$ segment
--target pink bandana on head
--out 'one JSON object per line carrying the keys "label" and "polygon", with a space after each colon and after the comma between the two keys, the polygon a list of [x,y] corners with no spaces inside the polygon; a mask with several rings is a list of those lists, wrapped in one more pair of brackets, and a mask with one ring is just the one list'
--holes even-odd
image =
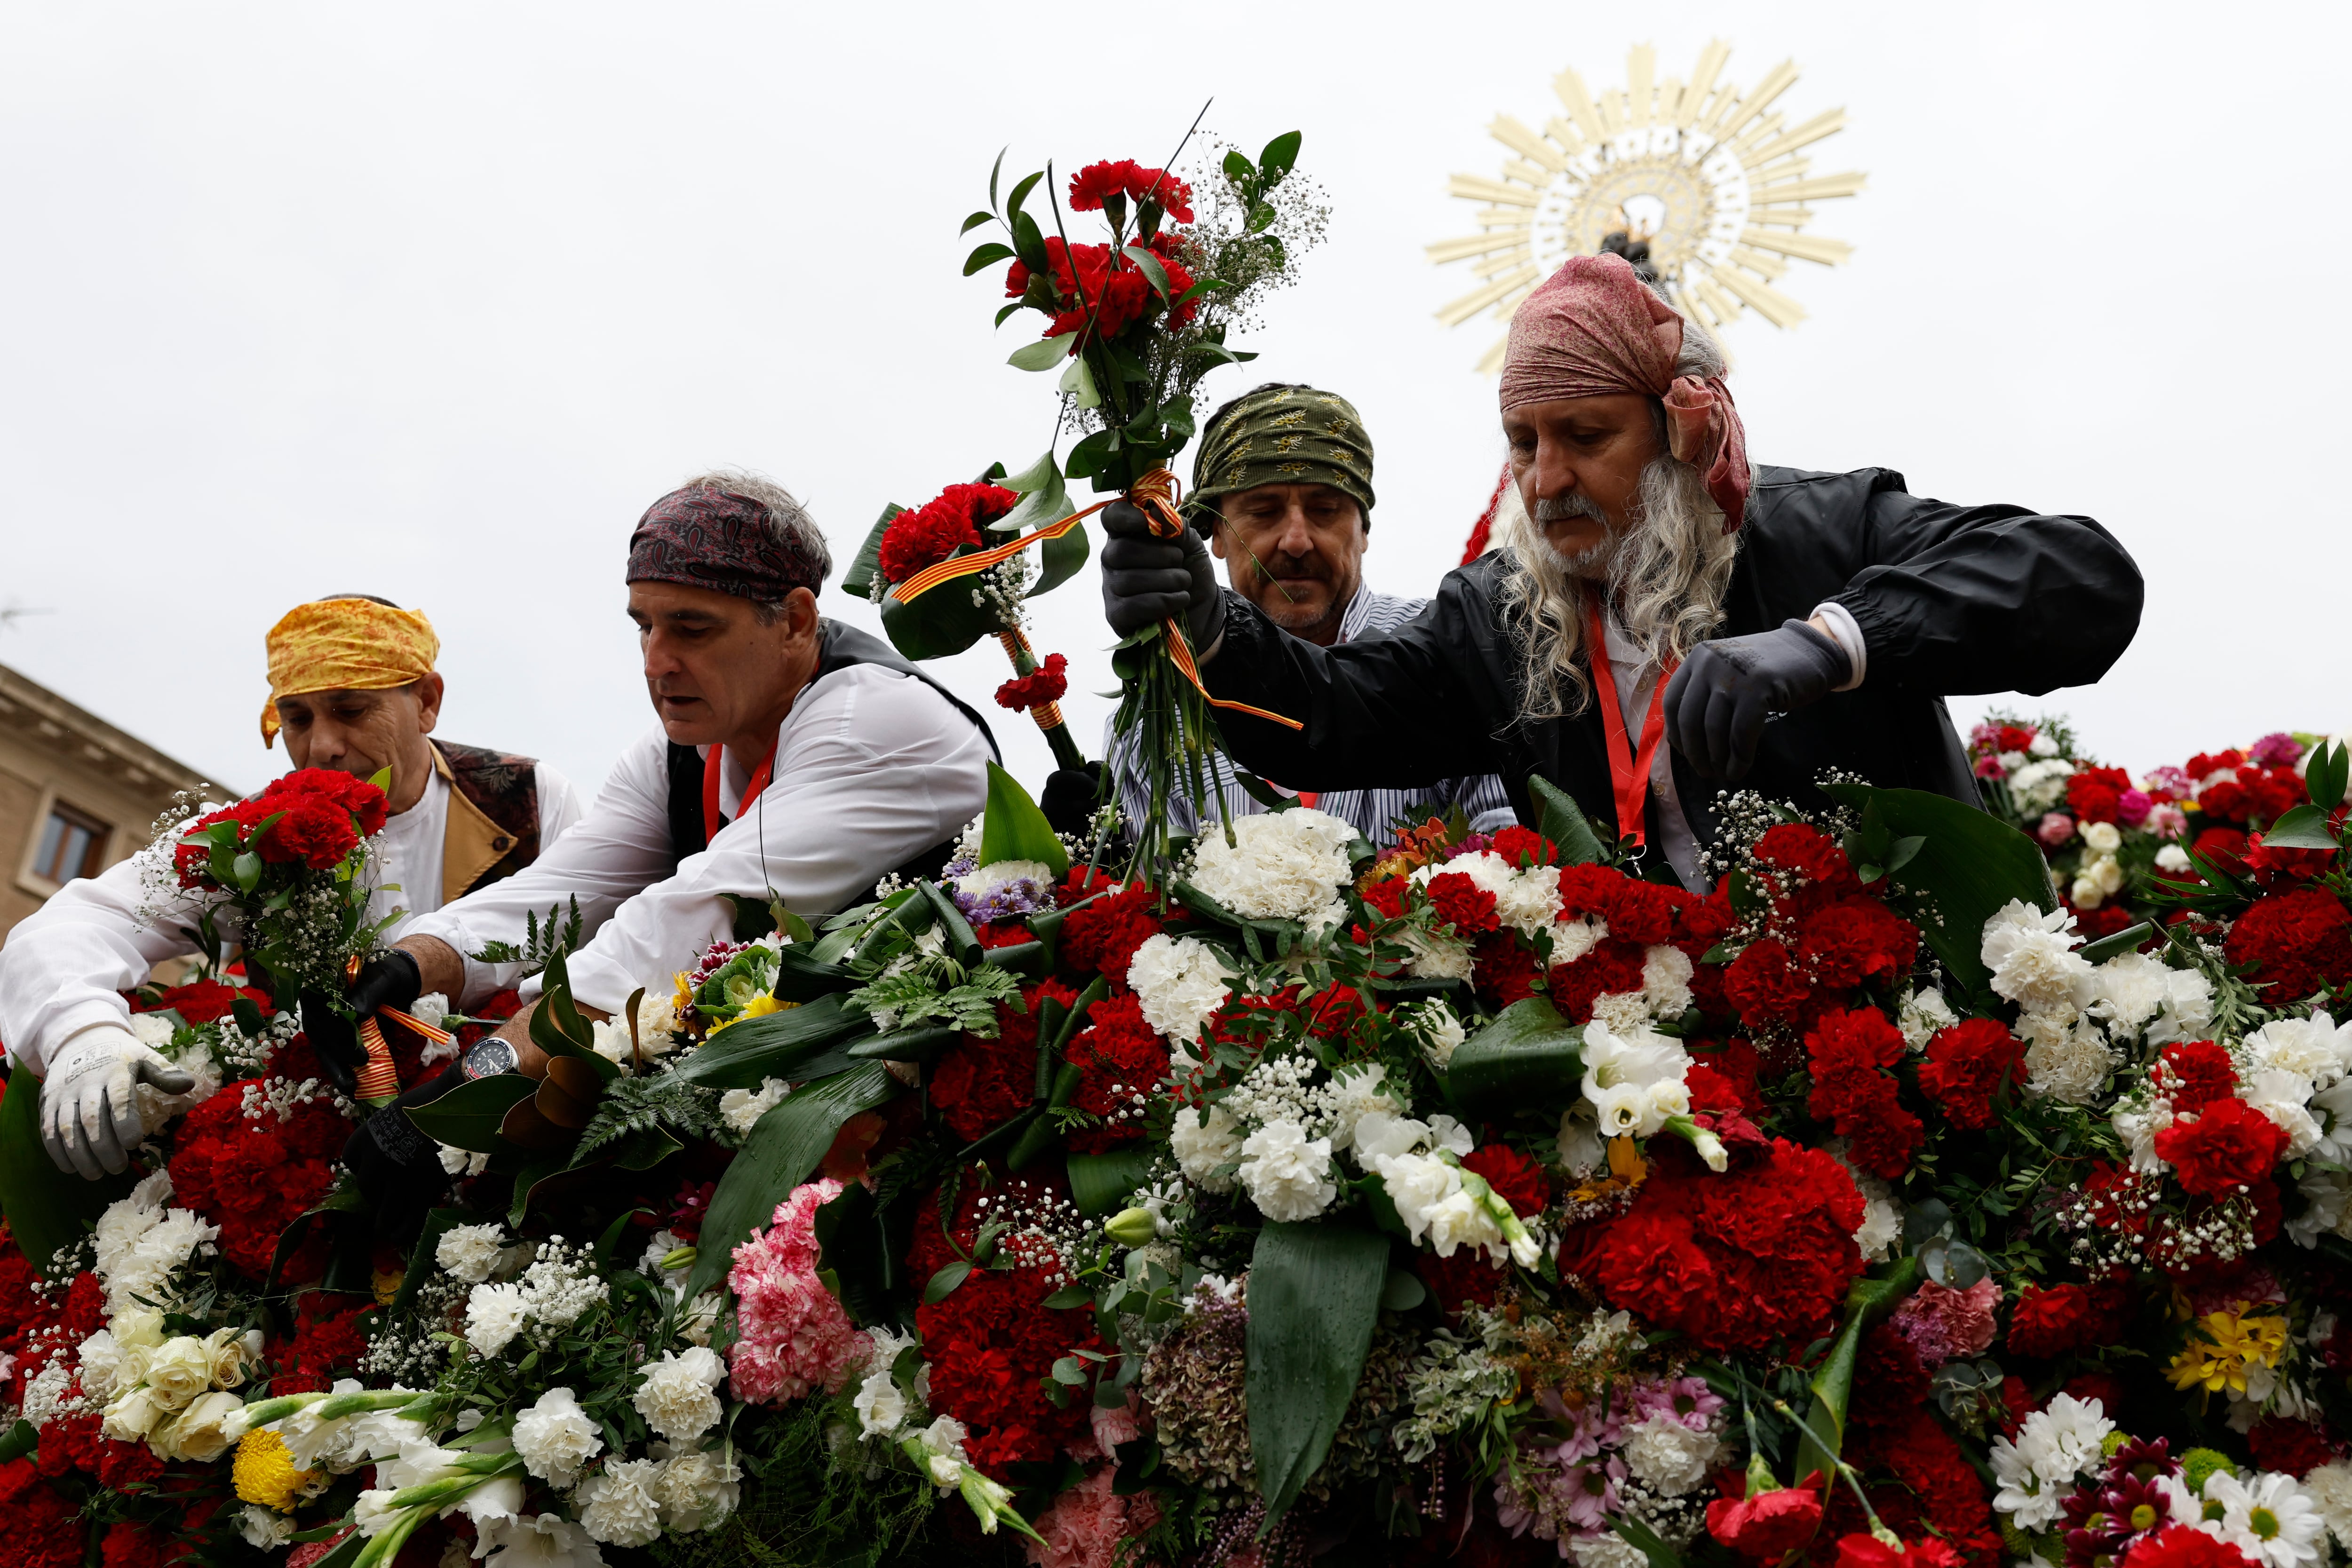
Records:
{"label": "pink bandana on head", "polygon": [[1656,396],[1664,403],[1672,455],[1700,469],[1706,492],[1724,512],[1726,534],[1740,528],[1751,480],[1741,420],[1721,378],[1676,377],[1674,367],[1682,347],[1683,320],[1674,310],[1642,283],[1623,256],[1605,255],[1572,258],[1523,300],[1513,316],[1500,387],[1501,410],[1539,402],[1624,393]]}

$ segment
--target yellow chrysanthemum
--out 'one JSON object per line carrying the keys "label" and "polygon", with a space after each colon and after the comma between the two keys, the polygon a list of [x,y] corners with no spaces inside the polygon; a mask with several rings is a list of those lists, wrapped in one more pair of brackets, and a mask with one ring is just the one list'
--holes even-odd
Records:
{"label": "yellow chrysanthemum", "polygon": [[714,1024],[709,1032],[712,1037],[737,1021],[791,1009],[799,1006],[797,1002],[781,1001],[770,994],[752,998],[735,1017]]}
{"label": "yellow chrysanthemum", "polygon": [[2189,1341],[2168,1368],[2168,1374],[2179,1390],[2199,1385],[2209,1393],[2229,1390],[2242,1394],[2246,1391],[2248,1369],[2252,1366],[2275,1367],[2284,1352],[2287,1330],[2284,1319],[2273,1313],[2245,1316],[2228,1312],[2215,1312],[2199,1319]]}
{"label": "yellow chrysanthemum", "polygon": [[315,1472],[298,1469],[281,1437],[275,1431],[257,1429],[248,1432],[238,1444],[233,1468],[233,1479],[236,1495],[246,1502],[258,1504],[283,1512],[291,1511],[322,1479]]}

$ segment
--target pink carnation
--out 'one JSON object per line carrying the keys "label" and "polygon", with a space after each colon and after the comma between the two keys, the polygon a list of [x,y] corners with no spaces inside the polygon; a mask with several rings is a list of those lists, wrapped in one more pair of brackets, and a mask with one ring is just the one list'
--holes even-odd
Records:
{"label": "pink carnation", "polygon": [[744,1400],[779,1402],[802,1398],[819,1388],[836,1394],[871,1353],[871,1338],[852,1325],[843,1307],[817,1276],[819,1249],[813,1234],[815,1211],[843,1190],[838,1181],[822,1179],[799,1186],[775,1209],[771,1228],[755,1232],[733,1251],[729,1287],[737,1299],[739,1337],[730,1353],[734,1392]]}
{"label": "pink carnation", "polygon": [[1158,1520],[1157,1507],[1148,1491],[1123,1498],[1112,1493],[1118,1466],[1105,1463],[1077,1486],[1063,1491],[1045,1513],[1034,1521],[1034,1529],[1045,1543],[1024,1542],[1029,1563],[1036,1568],[1113,1568],[1122,1538],[1149,1530]]}
{"label": "pink carnation", "polygon": [[2000,1300],[2000,1289],[1990,1277],[1965,1290],[1955,1290],[1927,1281],[1896,1310],[1891,1326],[1909,1342],[1924,1367],[1931,1371],[1952,1360],[1980,1354],[1990,1347],[1995,1333],[1994,1311]]}

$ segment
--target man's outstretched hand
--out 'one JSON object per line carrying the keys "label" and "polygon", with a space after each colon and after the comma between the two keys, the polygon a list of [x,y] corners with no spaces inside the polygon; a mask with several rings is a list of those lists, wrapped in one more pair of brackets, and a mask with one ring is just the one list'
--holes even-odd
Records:
{"label": "man's outstretched hand", "polygon": [[367,1058],[356,1034],[357,1020],[386,1008],[404,1009],[424,994],[418,963],[406,952],[395,946],[369,958],[347,989],[341,1009],[324,993],[308,988],[299,995],[304,1031],[336,1089],[347,1096],[356,1093],[356,1076]]}
{"label": "man's outstretched hand", "polygon": [[1664,702],[1667,740],[1703,776],[1727,783],[1744,777],[1752,765],[1768,715],[1805,708],[1831,692],[1850,675],[1847,657],[1835,640],[1802,621],[1790,619],[1775,631],[1703,643],[1668,682]]}
{"label": "man's outstretched hand", "polygon": [[1224,604],[1206,544],[1189,527],[1171,538],[1155,538],[1144,511],[1124,499],[1108,506],[1102,514],[1107,539],[1100,560],[1107,620],[1120,638],[1171,617],[1181,619],[1194,650],[1205,653],[1223,632]]}

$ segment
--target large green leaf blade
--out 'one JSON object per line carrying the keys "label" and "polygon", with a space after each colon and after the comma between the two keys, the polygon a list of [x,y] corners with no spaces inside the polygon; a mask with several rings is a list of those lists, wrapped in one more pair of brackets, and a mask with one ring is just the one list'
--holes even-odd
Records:
{"label": "large green leaf blade", "polygon": [[1057,878],[1067,873],[1069,867],[1067,853],[1048,821],[1024,788],[1003,768],[992,762],[988,764],[989,787],[979,859],[982,866],[1013,860],[1045,862]]}
{"label": "large green leaf blade", "polygon": [[1546,998],[1529,997],[1505,1008],[1493,1022],[1458,1045],[1445,1071],[1448,1089],[1458,1104],[1468,1110],[1501,1110],[1534,1103],[1552,1103],[1573,1099],[1581,1086],[1582,1027],[1570,1025]]}
{"label": "large green leaf blade", "polygon": [[883,538],[891,521],[905,509],[895,504],[888,504],[884,507],[839,584],[842,591],[859,599],[870,599],[874,575],[878,569],[878,559]]}
{"label": "large green leaf blade", "polygon": [[902,1090],[881,1063],[873,1063],[803,1087],[765,1113],[718,1183],[701,1229],[697,1260],[684,1286],[688,1298],[718,1284],[727,1274],[733,1250],[753,1229],[769,1224],[775,1207],[816,1169],[844,1124],[858,1113],[881,1105]]}
{"label": "large green leaf blade", "polygon": [[1874,807],[1891,838],[1923,838],[1917,852],[1888,879],[1905,892],[1924,895],[1912,911],[1928,944],[1952,977],[1990,1006],[1990,975],[1980,958],[1985,921],[2014,899],[2048,913],[2059,907],[2045,861],[2036,844],[2019,830],[1968,804],[1932,792],[1848,783],[1827,785],[1824,791],[1838,801],[1863,810]]}
{"label": "large green leaf blade", "polygon": [[495,1154],[508,1146],[499,1135],[504,1118],[515,1104],[534,1095],[538,1082],[518,1072],[503,1072],[461,1083],[431,1102],[397,1110],[387,1108],[377,1114],[404,1114],[420,1130],[442,1144],[476,1153]]}
{"label": "large green leaf blade", "polygon": [[1252,1453],[1269,1521],[1282,1517],[1322,1463],[1355,1391],[1370,1343],[1388,1267],[1389,1241],[1379,1234],[1335,1223],[1267,1223],[1259,1233],[1249,1276],[1249,1319],[1246,1333],[1246,1395]]}
{"label": "large green leaf blade", "polygon": [[1906,1257],[1894,1265],[1883,1279],[1859,1278],[1850,1288],[1846,1304],[1848,1318],[1810,1385],[1814,1398],[1808,1422],[1811,1434],[1801,1436],[1793,1479],[1800,1483],[1816,1470],[1827,1478],[1834,1475],[1849,1409],[1862,1339],[1869,1327],[1893,1311],[1917,1283],[1918,1265],[1916,1257]]}
{"label": "large green leaf blade", "polygon": [[0,1100],[0,1207],[21,1250],[35,1268],[45,1273],[58,1250],[79,1240],[112,1202],[128,1195],[139,1177],[134,1170],[93,1181],[58,1171],[49,1159],[40,1137],[38,1109],[40,1081],[20,1066],[11,1073]]}
{"label": "large green leaf blade", "polygon": [[1074,1204],[1084,1218],[1093,1218],[1109,1212],[1121,1204],[1150,1178],[1152,1158],[1150,1149],[1143,1145],[1098,1154],[1073,1154],[1067,1157],[1066,1167]]}
{"label": "large green leaf blade", "polygon": [[675,1071],[675,1077],[711,1089],[757,1088],[764,1078],[792,1079],[804,1075],[809,1063],[838,1045],[877,1032],[871,1017],[861,1010],[845,1009],[839,996],[826,996],[800,1007],[740,1020],[727,1027]]}
{"label": "large green leaf blade", "polygon": [[879,605],[885,632],[898,652],[910,660],[920,661],[950,656],[969,649],[982,637],[994,634],[1000,628],[1001,612],[992,603],[973,604],[971,578],[947,581],[923,594],[911,605],[901,601],[895,591],[886,594]]}
{"label": "large green leaf blade", "polygon": [[1552,841],[1565,864],[1598,863],[1607,858],[1604,847],[1584,813],[1572,798],[1541,776],[1530,774],[1527,785],[1530,799],[1539,813],[1538,831]]}

